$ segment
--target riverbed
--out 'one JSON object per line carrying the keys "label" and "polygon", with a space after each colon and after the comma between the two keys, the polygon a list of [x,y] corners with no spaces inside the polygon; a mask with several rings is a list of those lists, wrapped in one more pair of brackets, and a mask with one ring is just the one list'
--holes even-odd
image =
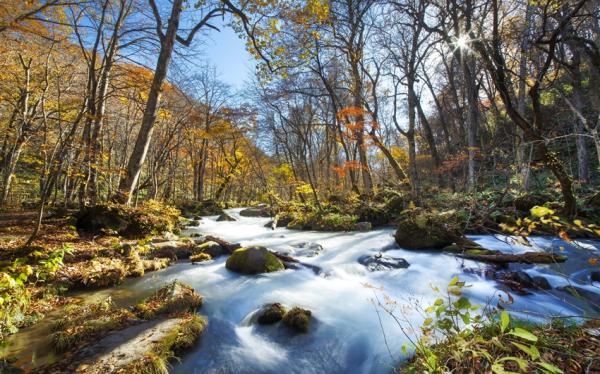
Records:
{"label": "riverbed", "polygon": [[[175,279],[188,283],[204,296],[204,304],[199,312],[208,317],[209,325],[196,347],[173,364],[173,372],[179,373],[389,373],[404,357],[400,347],[418,334],[418,328],[426,317],[423,310],[441,295],[434,291],[436,287],[442,290],[455,275],[469,284],[466,292],[472,302],[495,307],[499,302],[515,316],[540,321],[555,316],[598,316],[598,306],[557,289],[565,286],[574,285],[600,297],[600,283],[590,283],[589,276],[594,267],[587,260],[600,249],[600,243],[589,241],[567,243],[557,238],[532,238],[532,247],[516,244],[508,237],[487,235],[469,236],[484,247],[505,252],[552,251],[568,257],[568,262],[558,265],[522,265],[513,267],[534,276],[543,275],[552,286],[551,290],[530,290],[526,293],[506,291],[504,286],[488,276],[490,266],[434,251],[411,251],[398,248],[394,241],[392,228],[377,229],[365,232],[320,232],[265,228],[268,218],[240,217],[238,208],[229,211],[236,222],[217,222],[215,217],[204,217],[198,226],[187,229],[186,234],[210,234],[231,242],[239,242],[243,245],[262,245],[272,250],[287,254],[321,269],[302,268],[255,276],[240,275],[225,269],[225,257],[199,264],[183,262],[141,278],[130,279],[119,287],[79,295],[89,301],[111,296],[119,305],[128,305],[147,296],[154,290]],[[48,328],[54,313],[42,322],[11,337],[5,352],[21,356],[20,363],[30,367],[54,359],[50,352]],[[312,311],[313,319],[309,332],[305,334],[294,334],[280,324],[263,326],[252,323],[252,316],[263,304],[277,302],[289,307],[298,306]],[[372,272],[357,261],[362,255],[375,255],[380,252],[391,257],[403,258],[411,265],[407,268]]]}

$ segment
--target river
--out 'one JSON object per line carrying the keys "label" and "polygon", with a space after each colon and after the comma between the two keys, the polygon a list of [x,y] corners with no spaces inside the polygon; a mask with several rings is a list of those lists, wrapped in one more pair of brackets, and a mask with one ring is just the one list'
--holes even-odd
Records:
{"label": "river", "polygon": [[[514,315],[539,321],[552,316],[598,315],[598,310],[587,302],[556,289],[571,284],[600,296],[600,288],[588,281],[592,266],[587,260],[600,249],[600,242],[585,241],[569,244],[557,238],[533,238],[531,247],[513,244],[508,237],[485,235],[469,236],[484,247],[505,252],[546,251],[551,250],[567,256],[569,261],[560,265],[517,266],[532,276],[543,275],[552,286],[552,290],[507,295],[499,283],[485,275],[488,266],[438,252],[402,250],[395,245],[392,229],[386,228],[363,232],[319,232],[264,228],[269,219],[240,217],[238,208],[229,211],[237,222],[216,222],[216,217],[204,217],[198,227],[189,228],[186,233],[210,234],[232,242],[240,242],[244,245],[263,245],[273,250],[284,252],[302,261],[320,267],[319,274],[310,269],[289,270],[258,276],[246,276],[233,273],[225,268],[225,257],[199,264],[183,262],[141,278],[131,279],[119,287],[83,294],[89,300],[110,296],[120,305],[127,305],[146,296],[165,283],[176,279],[191,285],[206,298],[200,312],[208,317],[209,325],[196,347],[172,365],[176,373],[389,373],[402,359],[401,346],[409,341],[403,330],[410,336],[416,334],[425,317],[422,310],[440,296],[433,288],[443,289],[456,274],[470,286],[465,290],[472,302],[484,305],[496,305],[500,299],[513,301],[503,305]],[[263,326],[252,323],[251,317],[262,305],[277,301],[288,307],[297,306],[311,310],[314,318],[308,334],[293,334],[280,324]],[[7,350],[43,362],[49,357],[47,321],[14,335],[9,341],[14,345]],[[409,268],[371,272],[356,260],[364,254],[375,254],[383,250],[387,256],[404,258],[410,264]],[[309,249],[321,245],[322,249],[317,256]]]}

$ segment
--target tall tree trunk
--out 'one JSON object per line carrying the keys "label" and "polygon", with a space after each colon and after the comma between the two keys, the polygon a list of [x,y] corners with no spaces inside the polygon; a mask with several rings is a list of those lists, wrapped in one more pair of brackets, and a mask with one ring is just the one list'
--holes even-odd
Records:
{"label": "tall tree trunk", "polygon": [[157,110],[161,95],[163,84],[166,78],[173,51],[182,10],[182,6],[183,0],[174,0],[166,34],[161,39],[161,46],[153,80],[149,91],[146,105],[143,116],[142,122],[134,148],[129,160],[125,174],[122,178],[119,185],[119,191],[115,199],[120,202],[129,204],[146,157],[152,136],[156,119]]}

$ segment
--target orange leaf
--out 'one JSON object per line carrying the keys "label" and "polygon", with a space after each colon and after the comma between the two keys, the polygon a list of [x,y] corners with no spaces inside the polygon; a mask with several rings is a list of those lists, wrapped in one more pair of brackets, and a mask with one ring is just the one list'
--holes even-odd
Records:
{"label": "orange leaf", "polygon": [[567,232],[561,230],[558,235],[561,239],[565,240],[563,241],[571,242],[571,240]]}

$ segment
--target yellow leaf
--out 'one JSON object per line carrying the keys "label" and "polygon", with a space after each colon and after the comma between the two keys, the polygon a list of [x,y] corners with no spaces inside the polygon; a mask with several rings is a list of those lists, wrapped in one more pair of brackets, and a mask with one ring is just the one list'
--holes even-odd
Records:
{"label": "yellow leaf", "polygon": [[538,217],[543,217],[547,215],[551,215],[555,213],[554,212],[553,210],[546,207],[540,206],[534,206],[530,211],[533,216]]}

